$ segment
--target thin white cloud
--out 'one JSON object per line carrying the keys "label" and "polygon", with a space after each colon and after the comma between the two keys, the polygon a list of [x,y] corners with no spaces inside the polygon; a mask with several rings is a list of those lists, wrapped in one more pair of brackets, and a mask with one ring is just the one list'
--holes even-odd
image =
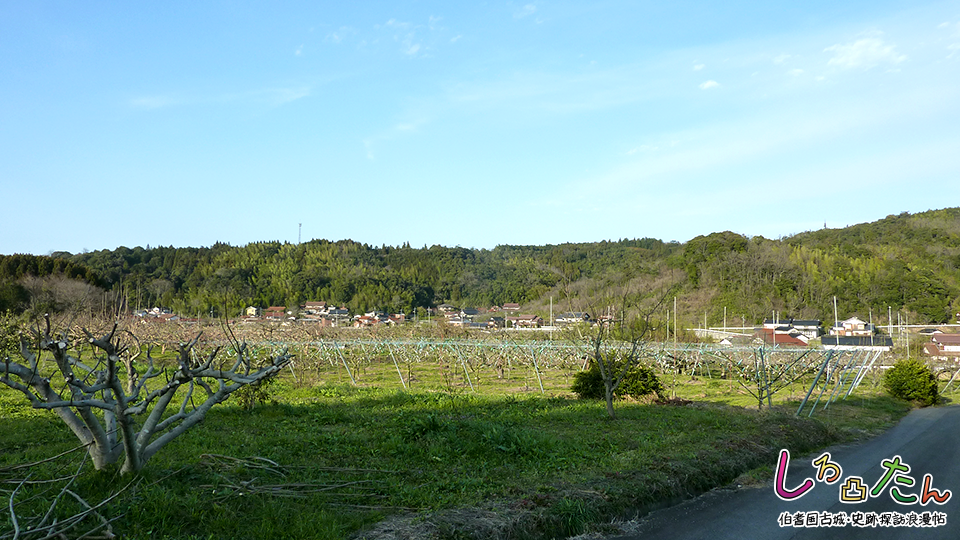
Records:
{"label": "thin white cloud", "polygon": [[937,28],[942,30],[944,29],[948,29],[952,30],[951,36],[960,36],[960,22],[952,23],[954,22],[945,22],[940,24]]}
{"label": "thin white cloud", "polygon": [[304,44],[301,44],[296,50],[294,54],[297,56],[299,56],[301,55],[303,50]]}
{"label": "thin white cloud", "polygon": [[365,150],[366,158],[372,161],[376,160],[376,156],[375,152],[381,144],[398,138],[399,137],[419,132],[421,126],[428,122],[427,117],[419,117],[410,121],[397,123],[390,127],[385,129],[379,133],[367,137],[362,140]]}
{"label": "thin white cloud", "polygon": [[[388,53],[398,53],[408,56],[429,56],[445,43],[455,43],[463,36],[454,32],[444,24],[445,20],[442,16],[430,15],[426,19],[413,21],[390,18],[383,22],[373,24],[372,27],[358,29],[350,26],[342,26],[326,35],[323,41],[335,44],[353,42],[358,49],[373,52]],[[390,43],[396,44],[395,48],[390,47]]]}
{"label": "thin white cloud", "polygon": [[519,19],[532,15],[537,11],[537,6],[531,3],[525,5],[519,10],[514,13],[514,18]]}
{"label": "thin white cloud", "polygon": [[216,95],[196,95],[176,98],[169,96],[143,96],[135,98],[129,100],[129,105],[139,109],[150,110],[175,106],[188,106],[226,104],[255,105],[277,107],[309,96],[311,92],[311,86],[295,86],[291,87],[277,87],[231,93],[224,93]]}
{"label": "thin white cloud", "polygon": [[[400,44],[400,53],[409,56],[423,55],[427,50],[432,49],[430,36],[445,29],[434,25],[442,19],[441,17],[430,16],[426,24],[416,24],[397,20],[392,18],[382,25],[375,25],[374,29],[391,32],[393,41]],[[426,45],[424,38],[417,33],[427,33]]]}
{"label": "thin white cloud", "polygon": [[701,64],[703,63],[694,65],[693,70],[695,71],[699,71],[705,68],[705,64]]}
{"label": "thin white cloud", "polygon": [[356,33],[356,30],[351,27],[347,26],[342,26],[334,31],[327,34],[324,39],[325,41],[337,44],[341,43],[345,38]]}
{"label": "thin white cloud", "polygon": [[448,86],[442,107],[453,107],[459,110],[493,112],[510,110],[524,115],[544,113],[555,114],[567,114],[606,109],[650,99],[655,95],[663,95],[672,92],[663,82],[650,80],[650,71],[632,65],[614,69],[575,74],[535,72],[511,74],[507,77],[486,81],[462,83]]}
{"label": "thin white cloud", "polygon": [[405,29],[403,30],[410,28],[411,24],[407,22],[402,22],[395,19],[391,18],[383,25],[390,28]]}
{"label": "thin white cloud", "polygon": [[785,62],[787,60],[793,56],[785,53],[774,57],[773,62],[776,64],[781,64]]}
{"label": "thin white cloud", "polygon": [[799,69],[792,69],[787,72],[789,75],[794,76],[799,76],[803,74],[805,70]]}
{"label": "thin white cloud", "polygon": [[412,122],[408,123],[400,123],[395,125],[394,129],[399,132],[416,131],[421,123],[422,122]]}
{"label": "thin white cloud", "polygon": [[906,60],[907,56],[896,52],[893,45],[888,45],[878,38],[864,38],[848,44],[837,44],[827,48],[823,52],[833,53],[833,57],[828,61],[828,65],[835,66],[845,69],[859,68],[868,69],[881,64],[889,64],[896,65]]}
{"label": "thin white cloud", "polygon": [[717,81],[713,80],[709,80],[704,82],[699,85],[699,88],[703,90],[707,90],[719,87],[720,85]]}
{"label": "thin white cloud", "polygon": [[[672,185],[685,187],[699,178],[709,177],[718,178],[736,176],[739,182],[744,167],[758,158],[776,157],[786,163],[792,160],[810,161],[802,157],[809,151],[830,150],[835,142],[849,140],[849,134],[886,129],[898,130],[901,125],[909,125],[918,118],[928,118],[942,114],[945,106],[955,110],[956,89],[946,88],[941,90],[921,89],[901,97],[905,107],[877,107],[890,101],[890,94],[879,94],[865,99],[855,94],[831,106],[786,110],[775,116],[759,114],[747,119],[731,119],[684,131],[648,137],[648,142],[627,152],[632,159],[600,173],[587,173],[584,177],[574,178],[556,190],[551,201],[564,208],[577,208],[583,198],[582,185],[589,185],[618,194],[617,205],[647,205],[655,186]],[[836,178],[855,176],[875,178],[871,173],[879,169],[872,161],[885,159],[887,155],[864,157],[856,153],[847,159],[839,153],[819,165],[810,165],[812,169]],[[886,170],[884,176],[899,181],[913,176],[910,168],[927,161],[917,158],[913,149],[931,155],[947,155],[944,150],[956,141],[955,135],[952,140],[939,143],[936,151],[927,151],[925,144],[905,145],[903,162]],[[959,161],[950,157],[951,165],[938,165],[944,178]],[[689,195],[689,189],[675,191],[670,197],[680,201]],[[723,191],[708,188],[708,200],[723,195]],[[748,181],[760,185],[769,180],[760,174]],[[792,174],[790,166],[786,165],[774,174],[786,176]],[[644,148],[660,146],[660,151],[643,153]],[[607,208],[606,213],[615,215],[621,213]],[[672,139],[680,140],[680,144],[666,144]]]}

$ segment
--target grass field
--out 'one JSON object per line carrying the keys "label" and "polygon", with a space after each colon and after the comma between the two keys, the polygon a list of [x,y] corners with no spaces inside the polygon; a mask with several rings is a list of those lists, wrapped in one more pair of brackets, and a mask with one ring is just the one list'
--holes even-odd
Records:
{"label": "grass field", "polygon": [[[491,537],[550,538],[609,528],[603,523],[732,482],[756,481],[770,472],[781,447],[798,456],[833,443],[871,436],[894,424],[910,407],[882,395],[869,378],[853,396],[816,411],[812,419],[793,416],[806,388],[799,385],[781,390],[772,409],[756,410],[756,401],[734,380],[709,377],[662,377],[670,392],[692,402],[684,405],[618,401],[618,420],[606,419],[603,402],[576,400],[567,389],[578,362],[558,362],[533,369],[532,364],[497,366],[471,364],[453,356],[429,362],[380,361],[361,364],[326,362],[292,370],[267,390],[268,401],[246,410],[232,400],[212,411],[203,423],[159,452],[136,479],[86,469],[70,488],[92,504],[123,490],[99,511],[121,538],[343,538],[356,535],[390,539],[390,529],[410,537],[487,538]],[[24,407],[21,396],[0,388],[0,482],[4,501],[15,500],[21,523],[44,513],[62,484],[25,484],[12,492],[28,472],[33,480],[66,477],[80,464],[80,452],[22,470],[11,467],[45,459],[75,447],[75,439],[52,414]],[[8,537],[13,525],[8,510],[0,522],[0,538]],[[64,500],[57,511],[69,514],[76,504]]]}

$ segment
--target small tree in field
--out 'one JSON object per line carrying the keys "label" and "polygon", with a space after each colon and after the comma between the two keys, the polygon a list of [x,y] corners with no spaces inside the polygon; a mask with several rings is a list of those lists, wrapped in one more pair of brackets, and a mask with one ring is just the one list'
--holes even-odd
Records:
{"label": "small tree in field", "polygon": [[935,405],[939,399],[939,393],[937,379],[927,364],[915,359],[901,359],[885,372],[883,378],[883,385],[890,394],[900,399],[917,402],[924,406]]}
{"label": "small tree in field", "polygon": [[[659,398],[663,399],[665,390],[661,382],[652,368],[639,364],[629,370],[614,393],[616,397],[630,396],[637,399],[654,393]],[[598,365],[591,361],[589,369],[575,374],[571,390],[582,399],[605,399],[605,385]]]}
{"label": "small tree in field", "polygon": [[612,419],[616,417],[613,405],[614,398],[625,377],[635,369],[645,357],[652,353],[649,337],[655,332],[651,322],[651,316],[662,304],[673,288],[665,292],[647,309],[632,317],[627,314],[627,294],[621,302],[621,318],[620,322],[600,321],[586,337],[589,347],[589,357],[594,366],[599,370],[604,388],[604,395],[608,416]]}
{"label": "small tree in field", "polygon": [[[15,362],[6,354],[0,364],[0,383],[22,393],[34,408],[53,410],[86,447],[96,469],[100,470],[122,460],[121,473],[138,472],[158,450],[203,420],[211,408],[245,386],[258,383],[276,374],[293,359],[283,351],[263,367],[255,368],[249,363],[245,344],[234,343],[236,358],[229,367],[216,362],[221,348],[216,348],[204,358],[193,355],[200,336],[179,345],[176,369],[157,368],[148,348],[146,355],[146,369],[141,375],[134,360],[140,355],[139,344],[134,350],[121,339],[129,334],[118,332],[116,324],[106,336],[98,337],[83,329],[87,343],[100,353],[86,363],[70,354],[71,340],[68,333],[54,334],[47,319],[46,330],[36,332],[35,340],[20,339],[20,354],[24,362]],[[179,398],[179,407],[170,412],[170,405]],[[201,403],[195,394],[201,392],[204,396]]]}
{"label": "small tree in field", "polygon": [[595,369],[598,369],[602,380],[607,413],[611,419],[616,418],[613,403],[617,390],[629,372],[637,365],[648,352],[648,345],[644,338],[647,332],[625,332],[621,329],[614,328],[611,324],[601,322],[589,338],[590,350],[590,359]]}

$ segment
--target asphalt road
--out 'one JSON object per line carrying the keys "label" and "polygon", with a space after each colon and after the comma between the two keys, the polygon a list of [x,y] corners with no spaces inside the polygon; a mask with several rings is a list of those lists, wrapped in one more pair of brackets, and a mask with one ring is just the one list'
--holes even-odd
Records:
{"label": "asphalt road", "polygon": [[[617,536],[615,540],[696,539],[712,540],[773,539],[868,538],[872,540],[911,538],[960,540],[960,405],[916,410],[883,435],[865,443],[828,449],[832,462],[843,468],[840,478],[831,485],[817,479],[817,468],[810,463],[822,453],[805,456],[792,456],[783,486],[788,489],[799,488],[808,477],[815,481],[799,499],[783,500],[777,496],[773,484],[760,488],[715,491],[673,507],[654,512],[642,520],[636,532],[626,536]],[[945,518],[946,524],[935,527],[858,527],[852,524],[826,527],[780,527],[779,518],[784,511],[793,514],[818,512],[818,521],[826,513],[834,516],[843,511],[850,520],[861,511],[865,519],[909,519],[912,512],[921,520],[924,513],[932,517],[938,513]],[[868,491],[890,472],[894,478],[877,497],[868,496],[866,501],[846,503],[840,501],[841,488],[851,476],[859,476]],[[893,500],[890,487],[897,487],[901,496],[922,495],[924,477],[931,474],[930,486],[935,490],[951,492],[949,500],[941,505],[929,498],[927,504],[904,505]],[[891,462],[897,455],[911,470],[898,473]],[[905,477],[914,478],[913,486],[903,485],[910,480]],[[827,465],[826,478],[832,472]],[[886,459],[888,467],[881,466]]]}

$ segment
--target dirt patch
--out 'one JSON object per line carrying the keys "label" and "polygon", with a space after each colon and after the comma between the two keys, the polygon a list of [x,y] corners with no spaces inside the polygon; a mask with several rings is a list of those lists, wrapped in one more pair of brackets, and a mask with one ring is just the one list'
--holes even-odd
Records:
{"label": "dirt patch", "polygon": [[537,526],[536,512],[532,509],[513,509],[507,508],[493,509],[467,508],[438,511],[419,515],[404,515],[394,516],[382,521],[369,530],[356,534],[353,538],[357,540],[438,540],[448,538],[493,539],[524,538],[524,532],[533,534]]}
{"label": "dirt patch", "polygon": [[655,404],[656,403],[660,405],[675,406],[685,406],[689,405],[693,403],[693,401],[685,399],[678,397],[670,397],[672,398],[660,399],[655,400]]}

